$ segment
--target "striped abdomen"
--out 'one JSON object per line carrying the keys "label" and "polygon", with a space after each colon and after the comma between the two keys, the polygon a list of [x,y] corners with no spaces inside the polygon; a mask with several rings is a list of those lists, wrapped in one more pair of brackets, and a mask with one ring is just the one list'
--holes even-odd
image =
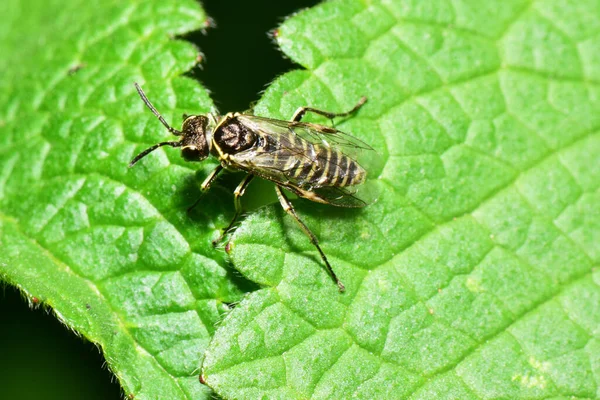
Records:
{"label": "striped abdomen", "polygon": [[290,175],[302,186],[321,187],[330,186],[343,187],[361,184],[366,180],[366,171],[356,161],[344,154],[339,150],[325,145],[317,144],[313,144],[305,141],[305,149],[304,157],[299,159],[300,163],[294,169]]}

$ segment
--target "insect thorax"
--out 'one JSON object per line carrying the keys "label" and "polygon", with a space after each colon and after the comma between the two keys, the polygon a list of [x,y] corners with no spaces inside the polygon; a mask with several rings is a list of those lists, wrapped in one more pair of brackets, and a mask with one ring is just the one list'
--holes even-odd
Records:
{"label": "insect thorax", "polygon": [[219,124],[213,134],[213,141],[221,150],[224,154],[234,154],[250,148],[256,143],[258,136],[251,129],[244,125],[235,117],[226,116],[224,121]]}

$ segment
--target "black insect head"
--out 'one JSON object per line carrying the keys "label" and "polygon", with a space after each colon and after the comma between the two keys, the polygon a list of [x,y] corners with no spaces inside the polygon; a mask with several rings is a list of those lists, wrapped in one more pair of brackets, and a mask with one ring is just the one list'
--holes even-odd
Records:
{"label": "black insect head", "polygon": [[177,130],[170,126],[151,103],[139,85],[135,83],[136,90],[146,105],[166,128],[174,135],[182,137],[179,141],[171,141],[161,142],[154,145],[143,151],[133,158],[129,165],[130,168],[141,159],[158,148],[163,146],[180,147],[182,150],[182,157],[187,161],[202,161],[208,157],[210,151],[210,147],[206,136],[208,124],[208,117],[201,115],[187,117],[184,122],[181,131]]}

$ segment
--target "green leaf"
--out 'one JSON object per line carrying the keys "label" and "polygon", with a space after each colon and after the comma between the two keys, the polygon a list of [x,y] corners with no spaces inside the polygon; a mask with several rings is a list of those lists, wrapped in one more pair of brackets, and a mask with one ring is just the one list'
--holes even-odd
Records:
{"label": "green leaf", "polygon": [[206,206],[188,216],[185,209],[199,197],[198,183],[216,163],[203,164],[194,177],[194,166],[184,162],[176,151],[157,151],[130,170],[126,165],[138,151],[170,136],[139,99],[132,82],[139,82],[165,118],[178,126],[182,113],[207,112],[213,104],[197,82],[180,76],[194,65],[199,51],[189,44],[173,36],[204,27],[208,20],[196,1],[6,1],[2,2],[0,82],[0,277],[20,288],[33,302],[50,306],[61,321],[102,348],[110,369],[116,374],[126,394],[140,398],[196,399],[211,396],[211,391],[197,381],[205,349],[217,323],[228,309],[225,303],[239,301],[242,291],[225,267],[223,252],[212,248],[210,241],[231,214],[214,213],[225,208],[215,198],[206,200]]}
{"label": "green leaf", "polygon": [[600,275],[596,268],[600,260],[600,52],[600,1],[385,1],[333,0],[287,19],[276,34],[284,53],[307,69],[280,76],[269,88],[255,110],[258,114],[288,119],[300,104],[339,112],[351,107],[363,93],[370,100],[357,116],[338,125],[374,146],[385,161],[384,169],[369,171],[383,189],[378,201],[359,212],[295,201],[300,216],[315,233],[348,291],[340,295],[315,251],[295,223],[278,207],[268,207],[250,215],[234,235],[229,249],[236,269],[266,287],[246,297],[219,327],[208,349],[202,372],[209,385],[225,398],[356,398],[467,399],[596,398],[600,392]]}

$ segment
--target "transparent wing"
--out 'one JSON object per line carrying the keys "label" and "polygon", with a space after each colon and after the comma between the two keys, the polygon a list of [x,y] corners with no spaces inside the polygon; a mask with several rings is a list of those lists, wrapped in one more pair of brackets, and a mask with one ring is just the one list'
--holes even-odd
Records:
{"label": "transparent wing", "polygon": [[376,160],[380,158],[371,146],[348,134],[331,127],[309,123],[292,122],[247,115],[239,115],[238,120],[263,138],[262,145],[253,151],[246,154],[241,153],[235,155],[236,162],[245,165],[247,170],[252,170],[258,175],[276,182],[302,197],[315,201],[343,207],[363,207],[372,202],[377,196],[369,181],[354,185],[350,181],[342,183],[342,177],[337,180],[325,179],[322,182],[308,179],[311,167],[322,168],[328,164],[330,168],[337,167],[341,170],[347,170],[348,164],[347,156],[354,161],[368,174],[369,160]]}
{"label": "transparent wing", "polygon": [[280,120],[248,115],[244,115],[237,118],[243,119],[244,122],[258,130],[263,130],[273,132],[284,133],[289,132],[311,143],[328,145],[336,147],[350,155],[360,153],[364,150],[367,151],[374,151],[373,148],[363,141],[333,127],[306,122],[297,122]]}
{"label": "transparent wing", "polygon": [[[298,157],[314,163],[323,162],[324,154],[313,154],[305,149],[301,142],[302,140],[314,145],[327,147],[339,150],[345,155],[356,161],[365,168],[369,168],[379,162],[380,158],[377,153],[371,146],[359,139],[349,134],[332,127],[312,123],[296,122],[273,119],[249,115],[241,115],[237,117],[242,123],[263,136],[270,136],[279,142],[280,149],[272,149],[279,159],[289,157]],[[289,135],[292,135],[300,140],[290,139]],[[264,160],[270,162],[272,160]]]}

